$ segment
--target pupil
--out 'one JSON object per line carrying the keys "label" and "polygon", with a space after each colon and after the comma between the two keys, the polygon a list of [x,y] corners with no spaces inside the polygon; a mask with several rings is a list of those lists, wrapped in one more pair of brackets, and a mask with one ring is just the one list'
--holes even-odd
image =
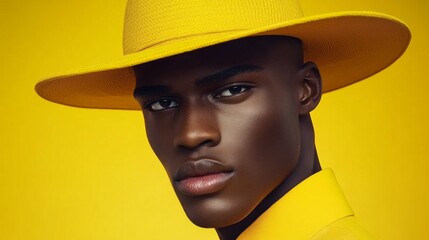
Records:
{"label": "pupil", "polygon": [[241,92],[242,88],[239,86],[232,86],[230,90],[231,94],[237,94]]}
{"label": "pupil", "polygon": [[162,99],[164,100],[160,100],[159,103],[162,107],[169,107],[171,103],[171,100],[167,99]]}

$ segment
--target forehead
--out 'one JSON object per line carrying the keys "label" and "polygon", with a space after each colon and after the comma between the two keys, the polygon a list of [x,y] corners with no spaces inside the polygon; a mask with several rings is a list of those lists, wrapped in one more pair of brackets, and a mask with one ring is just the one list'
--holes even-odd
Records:
{"label": "forehead", "polygon": [[191,74],[196,76],[206,74],[207,72],[220,70],[220,69],[237,65],[249,64],[252,65],[277,65],[298,65],[302,63],[303,59],[301,40],[295,38],[283,36],[260,36],[258,37],[248,37],[208,47],[185,53],[143,64],[134,67],[137,78],[137,85],[144,84],[149,84],[162,79],[178,78],[178,77]]}

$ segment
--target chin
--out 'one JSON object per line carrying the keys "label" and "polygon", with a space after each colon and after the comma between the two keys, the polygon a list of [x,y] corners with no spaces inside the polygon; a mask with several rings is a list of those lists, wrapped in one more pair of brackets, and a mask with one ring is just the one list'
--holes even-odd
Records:
{"label": "chin", "polygon": [[227,215],[220,213],[203,213],[197,214],[199,213],[191,215],[187,215],[191,222],[196,225],[203,228],[219,228],[229,226],[237,223],[241,221],[245,216],[233,216]]}
{"label": "chin", "polygon": [[197,201],[192,203],[188,202],[184,203],[182,201],[182,206],[184,209],[187,216],[191,221],[194,224],[200,227],[207,228],[219,228],[224,227],[238,223],[242,220],[252,211],[253,207],[246,208],[241,204],[234,203],[233,201],[223,201],[219,199],[211,199],[200,199]]}

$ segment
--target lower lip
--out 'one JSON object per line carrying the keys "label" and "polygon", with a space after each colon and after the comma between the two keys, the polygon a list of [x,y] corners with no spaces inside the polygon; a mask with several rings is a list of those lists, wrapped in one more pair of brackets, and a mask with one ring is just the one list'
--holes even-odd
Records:
{"label": "lower lip", "polygon": [[193,196],[205,195],[217,192],[223,189],[227,184],[228,180],[232,177],[233,173],[219,173],[200,176],[187,178],[177,182],[177,190],[186,195]]}

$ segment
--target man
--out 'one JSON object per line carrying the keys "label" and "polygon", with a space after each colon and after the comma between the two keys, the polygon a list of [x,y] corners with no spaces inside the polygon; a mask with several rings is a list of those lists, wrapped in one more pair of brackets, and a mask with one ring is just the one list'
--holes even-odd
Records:
{"label": "man", "polygon": [[36,87],[38,93],[49,100],[73,106],[100,108],[142,109],[150,144],[166,170],[175,191],[187,215],[194,224],[215,229],[221,239],[371,239],[370,235],[357,222],[338,186],[331,170],[321,170],[315,147],[310,113],[319,103],[322,93],[348,85],[373,74],[388,66],[404,52],[410,40],[410,34],[407,27],[394,18],[374,13],[351,12],[309,17],[303,17],[298,3],[292,0],[246,1],[151,1],[133,0],[128,2],[124,28],[124,58],[114,62],[63,75],[40,82]]}

